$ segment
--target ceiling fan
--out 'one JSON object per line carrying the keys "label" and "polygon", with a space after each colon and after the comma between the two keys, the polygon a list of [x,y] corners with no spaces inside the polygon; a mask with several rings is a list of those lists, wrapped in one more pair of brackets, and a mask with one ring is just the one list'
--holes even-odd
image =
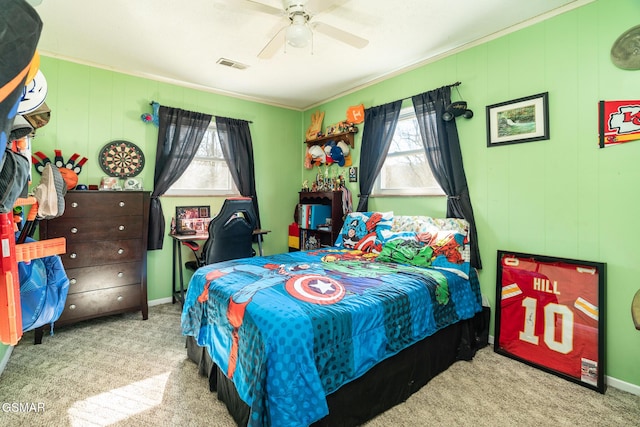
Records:
{"label": "ceiling fan", "polygon": [[297,48],[302,48],[313,42],[313,31],[323,34],[343,43],[359,49],[363,48],[368,44],[368,40],[334,26],[321,22],[313,20],[314,16],[320,13],[329,11],[338,7],[338,2],[329,0],[282,0],[283,8],[279,9],[254,0],[245,0],[245,4],[255,10],[272,15],[282,17],[284,26],[277,32],[258,54],[258,58],[265,59],[271,58],[279,49],[286,45]]}

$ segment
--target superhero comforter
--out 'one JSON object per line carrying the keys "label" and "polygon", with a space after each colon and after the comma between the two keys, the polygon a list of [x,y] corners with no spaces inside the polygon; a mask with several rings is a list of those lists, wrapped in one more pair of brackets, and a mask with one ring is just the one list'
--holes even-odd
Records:
{"label": "superhero comforter", "polygon": [[474,273],[469,281],[449,271],[376,261],[375,255],[341,249],[329,248],[310,252],[297,252],[227,261],[199,268],[190,281],[182,314],[182,334],[194,337],[200,346],[206,347],[213,360],[234,383],[240,397],[252,409],[248,425],[307,426],[328,414],[325,396],[350,381],[362,375],[375,364],[443,328],[458,321],[471,318],[482,310],[480,288]]}

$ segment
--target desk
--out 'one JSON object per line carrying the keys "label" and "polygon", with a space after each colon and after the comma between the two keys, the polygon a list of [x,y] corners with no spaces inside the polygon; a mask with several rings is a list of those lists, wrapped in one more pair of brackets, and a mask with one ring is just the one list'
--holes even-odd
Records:
{"label": "desk", "polygon": [[[172,279],[172,303],[179,301],[180,303],[184,303],[184,296],[185,290],[184,286],[183,263],[181,246],[183,241],[206,241],[208,238],[208,233],[202,233],[204,234],[186,235],[169,234],[173,241],[173,256]],[[258,247],[260,256],[263,256],[262,242],[264,234],[268,234],[271,230],[257,229],[252,232],[257,238]],[[176,276],[179,275],[179,283],[176,283]]]}

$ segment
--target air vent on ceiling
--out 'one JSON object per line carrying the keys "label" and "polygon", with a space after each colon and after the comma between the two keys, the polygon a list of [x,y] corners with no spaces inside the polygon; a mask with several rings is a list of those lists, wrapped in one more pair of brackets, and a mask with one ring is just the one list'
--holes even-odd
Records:
{"label": "air vent on ceiling", "polygon": [[228,59],[224,58],[220,58],[217,62],[218,64],[242,70],[248,68],[248,66],[244,64]]}

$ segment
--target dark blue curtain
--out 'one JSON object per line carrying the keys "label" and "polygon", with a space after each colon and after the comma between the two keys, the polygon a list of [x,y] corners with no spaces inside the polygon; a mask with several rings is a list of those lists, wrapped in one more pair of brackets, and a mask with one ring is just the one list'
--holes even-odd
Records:
{"label": "dark blue curtain", "polygon": [[254,158],[253,154],[252,139],[249,127],[249,122],[244,120],[220,117],[216,117],[216,126],[224,157],[226,161],[235,184],[241,195],[252,199],[257,219],[257,228],[260,228],[260,217],[255,182]]}
{"label": "dark blue curtain", "polygon": [[441,187],[447,195],[447,217],[465,219],[470,225],[469,236],[471,243],[470,264],[476,268],[481,269],[482,267],[474,216],[464,169],[457,128],[455,120],[445,121],[441,118],[445,109],[450,104],[451,86],[446,86],[438,89],[413,96],[412,100],[427,158],[434,176]]}
{"label": "dark blue curtain", "polygon": [[365,110],[365,117],[361,151],[360,152],[360,190],[359,201],[357,211],[363,212],[368,210],[368,200],[375,181],[384,163],[391,142],[394,134],[401,108],[402,100],[398,100],[384,105],[369,108]]}
{"label": "dark blue curtain", "polygon": [[162,249],[165,232],[165,221],[161,204],[159,199],[184,172],[194,158],[205,132],[211,121],[212,115],[182,110],[175,108],[159,106],[159,125],[154,180],[154,190],[151,196],[149,220],[148,250]]}

